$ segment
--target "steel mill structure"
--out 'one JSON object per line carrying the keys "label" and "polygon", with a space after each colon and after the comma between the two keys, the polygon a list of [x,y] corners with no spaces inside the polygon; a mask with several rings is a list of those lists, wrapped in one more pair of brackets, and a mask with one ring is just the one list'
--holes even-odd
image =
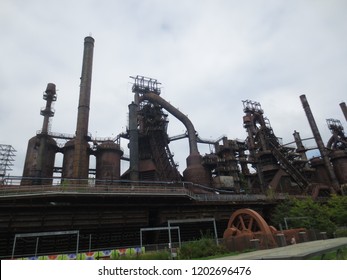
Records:
{"label": "steel mill structure", "polygon": [[[327,197],[330,193],[344,194],[347,182],[347,140],[340,120],[328,119],[327,123],[332,135],[327,144],[323,143],[312,112],[304,94],[300,98],[315,140],[321,156],[308,159],[307,154],[308,149],[298,131],[293,131],[293,145],[283,145],[273,130],[259,102],[248,100],[242,101],[244,111],[243,124],[248,137],[244,140],[223,137],[214,141],[201,139],[189,118],[162,97],[159,82],[155,79],[139,76],[132,77],[134,98],[129,103],[129,121],[126,132],[119,132],[116,137],[104,138],[93,137],[88,131],[92,76],[94,39],[89,36],[84,39],[84,48],[76,130],[75,134],[51,132],[50,120],[54,115],[53,103],[57,100],[56,85],[49,82],[43,95],[46,105],[41,111],[43,118],[42,129],[29,140],[22,178],[2,178],[0,201],[0,258],[38,254],[75,251],[76,237],[70,232],[78,232],[79,249],[83,251],[139,245],[141,229],[151,229],[141,239],[144,244],[157,244],[177,241],[178,236],[167,224],[179,226],[182,240],[189,240],[209,231],[217,232],[218,237],[222,237],[232,213],[240,208],[252,208],[267,218],[276,204],[290,195],[321,197]],[[186,169],[180,174],[169,146],[173,140],[188,139],[189,153],[186,159]],[[169,136],[167,132],[169,114],[178,119],[186,127],[184,135]],[[213,147],[213,152],[203,155],[199,152],[198,143],[206,143]],[[129,155],[125,155],[120,144],[121,139],[128,141]],[[62,166],[56,166],[56,153],[63,153]],[[129,168],[121,174],[121,164],[123,160],[129,161]],[[92,170],[89,165],[90,157],[95,157],[96,167]],[[341,109],[347,119],[346,104],[340,103]]]}

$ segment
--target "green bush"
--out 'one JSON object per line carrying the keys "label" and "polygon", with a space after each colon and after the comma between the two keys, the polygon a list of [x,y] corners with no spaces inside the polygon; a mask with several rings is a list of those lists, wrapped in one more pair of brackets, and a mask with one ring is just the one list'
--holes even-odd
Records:
{"label": "green bush", "polygon": [[214,239],[204,237],[199,240],[189,242],[182,245],[179,251],[178,258],[181,259],[193,259],[202,258],[215,255],[226,253],[226,249],[222,246],[217,245]]}
{"label": "green bush", "polygon": [[340,228],[335,231],[335,236],[338,237],[347,237],[347,228]]}
{"label": "green bush", "polygon": [[[303,199],[292,198],[276,206],[271,218],[271,224],[274,225],[283,224],[285,218],[289,218],[289,228],[299,228],[301,227],[309,229],[315,229],[327,232],[328,236],[333,236],[333,234],[336,229],[337,225],[334,221],[338,220],[342,220],[340,213],[345,211],[344,205],[342,202],[338,204],[341,200],[340,197],[333,197],[334,201],[332,203],[332,197],[327,203],[323,203],[315,201],[310,197]],[[344,209],[343,211],[339,209]]]}

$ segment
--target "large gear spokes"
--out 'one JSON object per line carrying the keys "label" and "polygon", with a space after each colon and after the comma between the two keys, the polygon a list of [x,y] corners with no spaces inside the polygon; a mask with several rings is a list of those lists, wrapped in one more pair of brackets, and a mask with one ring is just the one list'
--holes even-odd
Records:
{"label": "large gear spokes", "polygon": [[276,243],[273,237],[273,233],[277,230],[275,228],[271,228],[266,222],[256,211],[249,209],[239,209],[232,214],[228,223],[228,226],[224,233],[223,237],[226,239],[233,237],[240,237],[242,236],[247,237],[250,239],[259,239],[261,245],[266,247],[271,246],[276,246]]}

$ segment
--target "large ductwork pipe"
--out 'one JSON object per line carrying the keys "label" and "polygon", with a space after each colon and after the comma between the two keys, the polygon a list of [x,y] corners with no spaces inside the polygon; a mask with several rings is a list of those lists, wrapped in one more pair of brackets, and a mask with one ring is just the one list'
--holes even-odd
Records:
{"label": "large ductwork pipe", "polygon": [[189,119],[189,118],[168,102],[162,98],[157,94],[153,93],[146,93],[140,97],[139,102],[146,100],[151,101],[149,102],[155,103],[161,106],[165,109],[171,114],[183,123],[187,130],[189,142],[189,146],[190,154],[191,155],[199,154],[197,144],[197,137],[196,132],[192,123]]}
{"label": "large ductwork pipe", "polygon": [[346,121],[347,121],[347,109],[346,104],[347,103],[343,102],[339,104],[341,105],[340,106],[343,113]]}
{"label": "large ductwork pipe", "polygon": [[210,185],[210,177],[208,172],[202,165],[202,158],[198,150],[197,141],[197,137],[196,132],[192,123],[186,115],[185,115],[157,94],[149,92],[151,93],[146,93],[139,97],[139,102],[146,100],[161,106],[171,114],[183,123],[187,130],[189,143],[189,149],[190,153],[186,160],[187,164],[187,167],[183,174],[185,180],[198,184],[205,185]]}
{"label": "large ductwork pipe", "polygon": [[340,187],[331,164],[325,147],[319,131],[314,118],[308,102],[305,95],[301,95],[300,98],[305,112],[310,126],[314,137],[316,142],[322,158],[324,162],[325,167],[327,170],[334,190],[337,192],[340,190]]}

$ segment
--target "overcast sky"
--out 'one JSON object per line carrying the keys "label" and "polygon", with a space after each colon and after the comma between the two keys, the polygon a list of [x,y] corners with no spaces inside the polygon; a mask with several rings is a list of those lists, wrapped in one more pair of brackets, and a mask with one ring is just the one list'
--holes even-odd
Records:
{"label": "overcast sky", "polygon": [[[58,88],[55,115],[51,122],[51,131],[72,134],[76,131],[76,123],[84,37],[91,35],[95,38],[94,60],[89,130],[94,137],[112,137],[125,130],[127,123],[128,104],[133,100],[129,75],[140,75],[155,78],[163,84],[161,96],[188,116],[201,138],[216,139],[223,135],[231,139],[246,139],[246,133],[242,124],[243,110],[242,100],[248,99],[260,102],[277,136],[282,137],[284,143],[293,141],[292,131],[298,130],[303,138],[312,136],[299,96],[305,93],[325,143],[331,137],[325,120],[329,118],[340,119],[346,130],[346,123],[338,103],[346,102],[347,76],[347,0],[252,0],[173,0],[57,0],[0,0],[0,27],[1,33],[0,56],[0,144],[11,144],[17,150],[12,175],[22,175],[27,143],[42,126],[43,119],[39,110],[46,105],[41,96],[49,82],[55,83]],[[188,140],[184,139],[174,143],[170,146],[181,171],[186,167],[185,159],[188,155]],[[169,136],[185,133],[185,127],[170,115]],[[202,154],[209,151],[209,147],[199,145]],[[127,142],[123,140],[122,145],[126,146]]]}

